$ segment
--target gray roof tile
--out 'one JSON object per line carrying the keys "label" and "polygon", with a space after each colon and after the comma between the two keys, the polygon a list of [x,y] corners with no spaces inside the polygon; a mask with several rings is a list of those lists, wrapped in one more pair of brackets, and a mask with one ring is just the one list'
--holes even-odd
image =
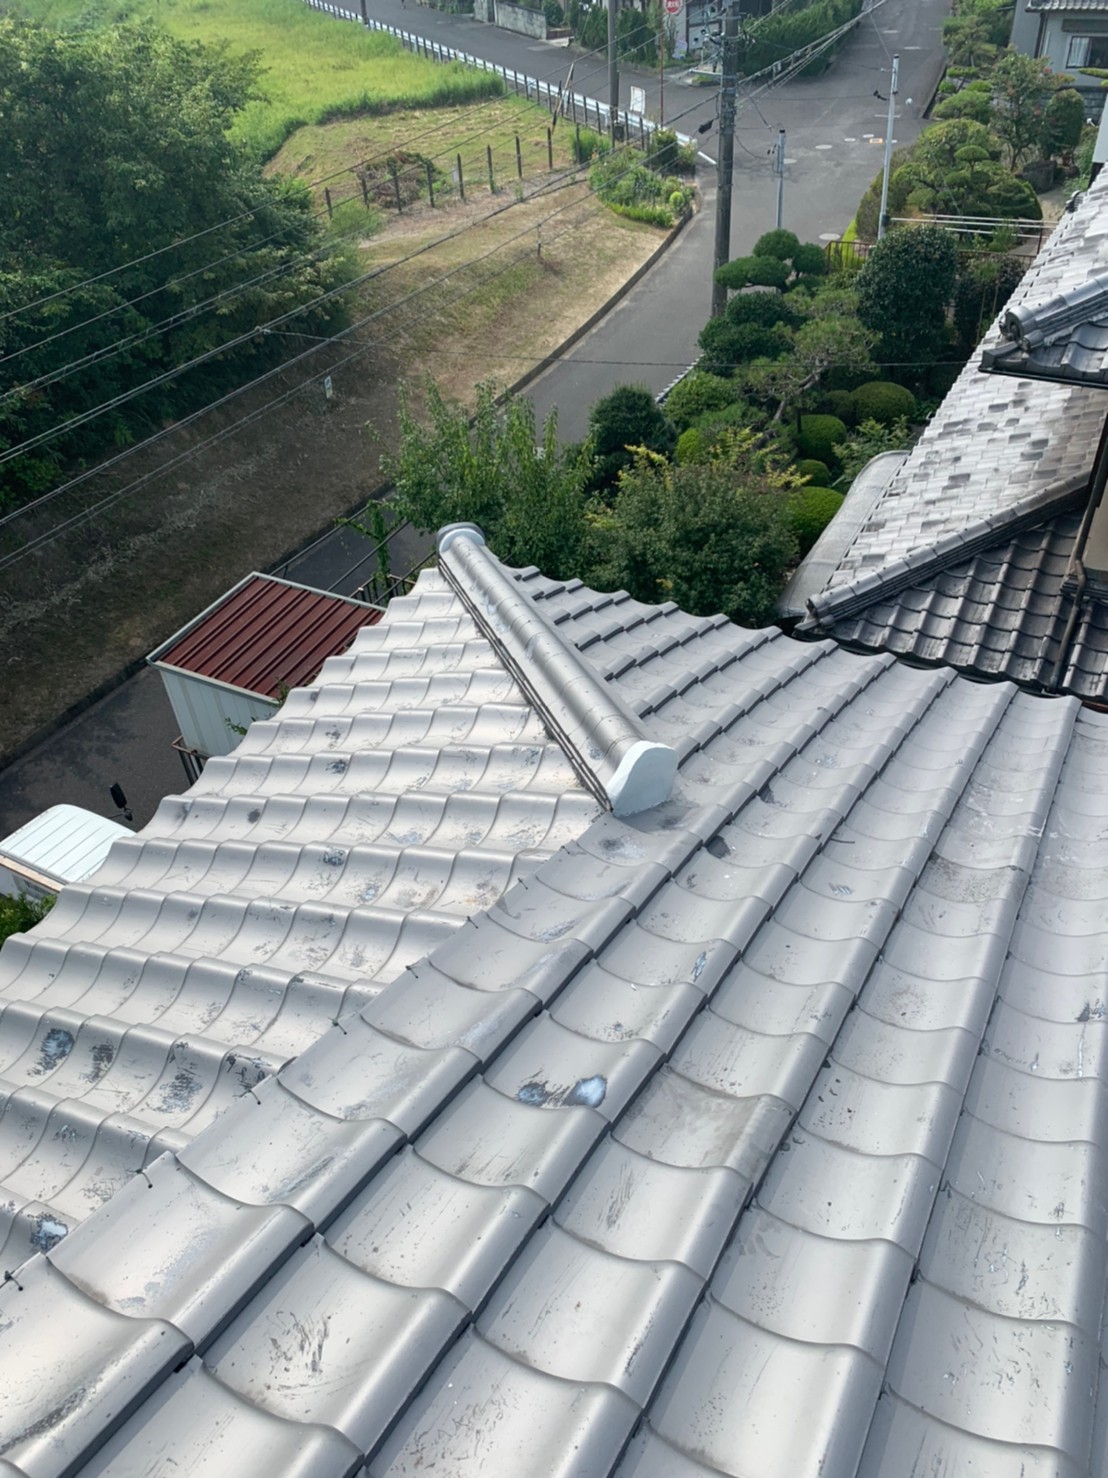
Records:
{"label": "gray roof tile", "polygon": [[[901,466],[885,464],[860,480],[822,542],[797,573],[782,607],[806,629],[816,629],[856,646],[889,651],[926,663],[949,663],[976,674],[1101,700],[1108,694],[1108,619],[1098,593],[1087,591],[1078,608],[1076,629],[1068,628],[1075,598],[1066,581],[1105,410],[1093,385],[1067,385],[1029,378],[1037,359],[1057,357],[1065,346],[1057,344],[1027,355],[1024,378],[985,373],[975,354]],[[1018,287],[1000,322],[1042,309],[1051,299],[1075,304],[1108,267],[1108,236],[1103,229],[1108,187],[1098,180],[1074,212],[1064,216]],[[1098,384],[1103,345],[1095,350],[1079,349],[1070,368],[1092,367]],[[983,341],[987,360],[1002,344],[999,322]],[[1087,324],[1077,330],[1078,341],[1091,331]]]}
{"label": "gray roof tile", "polygon": [[[197,1473],[413,1474],[643,1478],[828,1473],[904,1478],[920,1453],[949,1472],[1092,1475],[1108,1443],[1097,1340],[1105,1302],[1104,851],[1108,720],[1076,706],[693,617],[521,573],[507,575],[648,728],[686,756],[669,801],[621,819],[570,783],[538,709],[502,680],[496,639],[477,643],[457,596],[431,575],[313,689],[297,694],[207,792],[165,802],[152,826],[0,961],[0,1178],[6,1265],[33,1298],[0,1341],[0,1361],[19,1374],[25,1347],[54,1362],[21,1422],[64,1439],[69,1469],[150,1478],[170,1458]],[[425,694],[445,677],[485,696],[434,716]],[[382,785],[427,783],[404,793],[341,791],[362,752]],[[53,1341],[38,1305],[73,1311],[74,1345]],[[278,766],[293,792],[250,794]],[[107,1406],[67,1395],[98,1377]],[[551,766],[519,764],[519,747],[545,747]]]}

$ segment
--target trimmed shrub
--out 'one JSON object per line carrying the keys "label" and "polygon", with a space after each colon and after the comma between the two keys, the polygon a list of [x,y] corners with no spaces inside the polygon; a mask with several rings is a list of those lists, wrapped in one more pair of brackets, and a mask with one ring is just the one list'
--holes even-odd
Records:
{"label": "trimmed shrub", "polygon": [[796,328],[803,320],[803,316],[787,298],[775,292],[756,291],[740,293],[728,301],[724,317],[732,325],[755,325],[768,328],[780,325]]}
{"label": "trimmed shrub", "polygon": [[833,448],[846,437],[847,428],[839,418],[829,415],[808,414],[801,417],[799,432],[796,437],[798,448],[805,458],[820,460],[830,467],[839,465]]}
{"label": "trimmed shrub", "polygon": [[790,522],[798,543],[800,558],[805,557],[812,549],[823,531],[832,520],[842,503],[844,495],[826,487],[808,486],[791,499],[789,507]]}
{"label": "trimmed shrub", "polygon": [[818,486],[825,486],[830,479],[830,469],[823,461],[808,458],[802,459],[796,463],[796,470],[799,475],[806,478],[810,484]]}
{"label": "trimmed shrub", "polygon": [[678,429],[683,431],[706,412],[718,412],[735,400],[735,387],[731,382],[717,375],[696,369],[678,383],[667,396],[664,407],[666,413]]}
{"label": "trimmed shrub", "polygon": [[891,382],[872,381],[862,385],[851,393],[857,423],[871,419],[886,427],[901,418],[912,421],[916,414],[916,400],[912,392],[903,386]]}
{"label": "trimmed shrub", "polygon": [[828,260],[825,250],[814,243],[805,243],[798,246],[792,257],[793,268],[799,275],[807,277],[821,277],[828,274]]}
{"label": "trimmed shrub", "polygon": [[788,264],[770,256],[749,256],[735,259],[721,267],[715,272],[715,280],[722,285],[736,291],[751,285],[755,286],[783,288],[791,275],[791,270]]}
{"label": "trimmed shrub", "polygon": [[695,427],[688,427],[678,438],[675,450],[675,460],[680,465],[702,462],[706,460],[707,449],[702,431]]}
{"label": "trimmed shrub", "polygon": [[780,228],[763,234],[757,241],[753,249],[753,256],[773,258],[782,261],[795,261],[796,254],[800,248],[799,238],[792,232],[786,229]]}

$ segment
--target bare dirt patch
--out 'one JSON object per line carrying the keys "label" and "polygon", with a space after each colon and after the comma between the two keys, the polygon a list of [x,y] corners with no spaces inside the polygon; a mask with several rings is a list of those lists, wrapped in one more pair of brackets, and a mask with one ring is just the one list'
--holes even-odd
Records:
{"label": "bare dirt patch", "polygon": [[[4,680],[0,687],[0,754],[9,755],[61,713],[142,656],[246,573],[269,567],[382,487],[379,456],[392,442],[399,382],[431,372],[449,393],[466,400],[481,379],[513,384],[557,347],[626,281],[658,246],[664,233],[616,219],[576,184],[517,204],[512,195],[469,194],[464,205],[407,212],[365,245],[366,262],[389,269],[368,285],[357,315],[369,321],[341,345],[320,346],[304,363],[135,453],[91,485],[98,501],[119,498],[4,570],[0,597],[0,638]],[[88,486],[81,499],[21,521],[21,541],[48,534],[66,517],[77,517],[91,500]],[[334,397],[325,400],[320,377],[330,371]]]}

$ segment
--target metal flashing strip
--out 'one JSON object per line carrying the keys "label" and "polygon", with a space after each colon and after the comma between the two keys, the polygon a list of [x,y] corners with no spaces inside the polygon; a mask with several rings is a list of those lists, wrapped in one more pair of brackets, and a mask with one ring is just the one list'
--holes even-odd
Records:
{"label": "metal flashing strip", "polygon": [[488,550],[482,532],[473,524],[455,524],[438,531],[439,568],[561,745],[587,789],[618,816],[632,815],[669,800],[677,770],[677,754],[672,747],[652,741],[633,712],[525,595]]}

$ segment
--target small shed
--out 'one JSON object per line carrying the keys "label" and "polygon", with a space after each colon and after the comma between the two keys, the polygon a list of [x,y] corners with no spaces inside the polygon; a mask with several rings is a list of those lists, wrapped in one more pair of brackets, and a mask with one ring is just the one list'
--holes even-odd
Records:
{"label": "small shed", "polygon": [[131,836],[132,832],[118,822],[69,804],[57,804],[32,819],[0,841],[0,893],[40,898],[55,893],[65,884],[81,882],[97,871],[105,861],[112,845],[118,838]]}
{"label": "small shed", "polygon": [[272,716],[289,690],[314,679],[326,658],[345,651],[361,627],[378,622],[383,612],[378,607],[271,576],[253,572],[151,653],[146,660],[159,670],[182,736],[177,747],[195,753],[201,760],[231,752],[252,721]]}

